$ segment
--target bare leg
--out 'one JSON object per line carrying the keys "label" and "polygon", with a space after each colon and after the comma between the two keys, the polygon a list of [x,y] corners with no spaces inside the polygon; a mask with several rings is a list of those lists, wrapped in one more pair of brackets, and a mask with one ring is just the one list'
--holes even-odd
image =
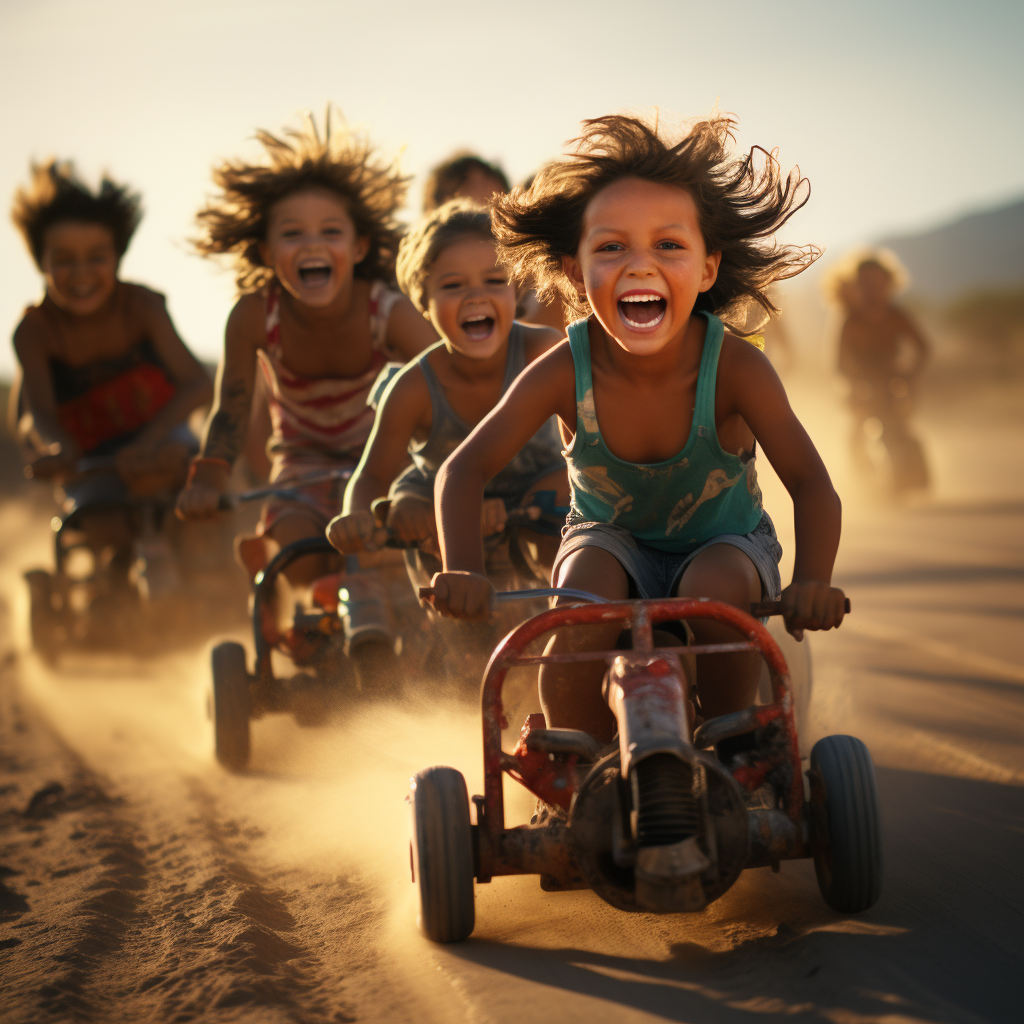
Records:
{"label": "bare leg", "polygon": [[[703,597],[723,602],[749,612],[751,603],[761,600],[761,582],[756,567],[745,553],[731,544],[715,544],[695,557],[684,573],[677,591],[678,596],[693,598]],[[703,717],[707,719],[745,708],[754,703],[760,672],[760,656],[753,652],[732,653],[697,657],[697,684]],[[690,620],[697,644],[732,642],[743,637],[730,627],[707,619]]]}
{"label": "bare leg", "polygon": [[[581,729],[603,742],[609,741],[615,732],[615,720],[600,692],[606,665],[601,661],[574,664],[541,666],[539,680],[541,704],[549,727]],[[585,547],[568,556],[559,567],[556,586],[583,589],[613,600],[625,600],[628,595],[628,576],[614,555],[596,547]],[[579,627],[557,631],[548,642],[544,653],[564,653],[611,649],[621,631],[621,623],[611,625]]]}

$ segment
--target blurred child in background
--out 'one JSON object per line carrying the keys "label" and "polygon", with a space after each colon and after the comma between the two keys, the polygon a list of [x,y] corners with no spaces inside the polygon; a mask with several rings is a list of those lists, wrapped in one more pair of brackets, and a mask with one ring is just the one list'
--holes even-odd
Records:
{"label": "blurred child in background", "polygon": [[[502,168],[497,164],[488,162],[470,151],[459,151],[431,170],[424,191],[423,211],[428,213],[453,198],[467,198],[485,207],[495,198],[510,191],[510,184]],[[565,309],[560,297],[552,294],[544,303],[537,298],[536,290],[524,282],[519,289],[519,295],[515,319],[540,326],[548,326],[562,332],[565,326]],[[522,188],[529,189],[529,180]]]}
{"label": "blurred child in background", "polygon": [[[560,332],[515,322],[516,293],[504,268],[498,265],[489,212],[466,199],[454,199],[432,212],[400,243],[397,267],[399,285],[440,335],[442,340],[397,374],[379,402],[373,433],[346,492],[344,514],[331,523],[328,535],[332,543],[345,553],[374,549],[392,533],[405,543],[427,546],[408,559],[414,584],[425,585],[440,566],[435,556],[437,531],[434,515],[434,480],[441,465],[503,397],[524,368],[562,339]],[[541,578],[548,580],[561,529],[554,509],[568,505],[568,479],[555,424],[550,420],[528,439],[509,464],[485,485],[482,527],[484,536],[501,533],[508,510],[546,501],[550,515],[517,537]],[[373,501],[386,495],[392,499],[385,519],[379,522],[370,511]],[[414,464],[399,475],[411,455]]]}
{"label": "blurred child in background", "polygon": [[886,250],[867,250],[850,254],[830,276],[830,289],[842,308],[844,319],[840,340],[838,366],[850,385],[850,406],[853,417],[851,450],[856,468],[873,474],[874,468],[868,449],[868,430],[873,422],[888,453],[895,490],[926,488],[929,475],[923,449],[910,427],[914,393],[930,354],[930,345],[914,318],[893,299],[906,284],[907,274],[895,256]]}
{"label": "blurred child in background", "polygon": [[131,527],[122,506],[130,496],[151,495],[180,487],[197,441],[185,422],[192,411],[210,401],[213,390],[205,371],[180,339],[168,314],[164,296],[144,286],[119,280],[119,265],[141,217],[139,196],[105,176],[95,192],[80,180],[72,163],[52,161],[32,167],[30,184],[16,192],[11,215],[42,274],[46,291],[41,301],[27,309],[14,334],[14,348],[23,373],[21,393],[15,398],[18,432],[35,475],[61,478],[67,514],[81,508],[79,519],[95,549],[110,549],[126,574],[132,556]]}
{"label": "blurred child in background", "polygon": [[466,198],[485,207],[494,195],[508,192],[510,185],[504,171],[498,164],[489,162],[469,151],[460,150],[430,170],[424,190],[423,211],[426,215],[453,198]]}

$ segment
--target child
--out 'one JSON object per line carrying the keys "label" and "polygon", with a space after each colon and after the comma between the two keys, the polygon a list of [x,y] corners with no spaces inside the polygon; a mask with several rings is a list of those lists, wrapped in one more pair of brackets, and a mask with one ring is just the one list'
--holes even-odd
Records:
{"label": "child", "polygon": [[[344,514],[331,523],[327,536],[339,550],[349,553],[366,550],[385,539],[370,511],[372,502],[390,492],[391,502],[385,525],[406,543],[436,541],[433,501],[434,480],[442,463],[465,439],[479,421],[498,404],[522,370],[561,339],[557,331],[515,323],[516,291],[497,259],[489,212],[465,199],[455,199],[428,215],[400,244],[397,269],[400,286],[443,339],[392,379],[379,405],[373,433],[345,495]],[[568,505],[568,481],[559,438],[550,421],[540,427],[484,489],[483,534],[498,533],[503,527],[507,509],[531,506],[545,497],[553,507]],[[523,531],[524,555],[548,577],[557,546],[558,529],[538,520],[537,530]],[[415,584],[425,584],[440,565],[422,550],[409,566]],[[397,476],[411,455],[414,465]]]}
{"label": "child", "polygon": [[[207,375],[179,337],[168,314],[163,296],[141,285],[121,281],[118,276],[120,262],[140,219],[140,197],[105,176],[96,193],[83,184],[71,163],[53,161],[32,167],[31,184],[17,191],[11,214],[45,280],[45,297],[28,309],[14,334],[14,347],[23,372],[17,428],[38,476],[62,476],[68,513],[81,507],[80,520],[96,550],[112,545],[126,572],[131,555],[130,525],[123,512],[110,507],[126,502],[129,496],[177,490],[183,482],[189,456],[195,451],[195,439],[185,421],[194,409],[209,402],[213,392]],[[75,473],[84,455],[94,463],[112,462],[115,469]]]}
{"label": "child", "polygon": [[501,166],[486,161],[469,151],[459,151],[430,170],[424,190],[423,211],[427,215],[453,198],[466,198],[485,206],[494,195],[506,193],[511,186]]}
{"label": "child", "polygon": [[[713,598],[749,611],[752,602],[779,597],[779,546],[756,484],[753,453],[759,441],[794,500],[797,547],[793,583],[781,594],[787,626],[794,634],[837,626],[842,621],[844,594],[829,585],[840,532],[840,505],[822,461],[791,409],[777,376],[761,351],[736,335],[750,299],[771,311],[765,290],[772,281],[799,273],[817,253],[764,241],[802,204],[798,173],[783,180],[773,157],[758,171],[751,155],[736,163],[726,159],[732,121],[721,117],[696,122],[686,136],[672,141],[634,117],[613,116],[586,122],[570,158],[544,167],[530,188],[495,200],[494,217],[501,258],[517,280],[530,275],[543,295],[556,286],[583,317],[569,327],[568,340],[538,359],[439,472],[436,502],[444,569],[434,580],[434,606],[444,614],[473,619],[487,616],[493,589],[484,575],[477,529],[483,486],[552,414],[558,415],[567,452],[573,504],[553,571],[555,585],[588,590],[614,600],[679,596]],[[539,693],[549,726],[580,728],[603,740],[610,740],[615,722],[601,696],[602,667],[579,662],[542,667]],[[744,652],[702,659],[696,683],[704,717],[712,717],[753,704],[759,668],[755,654]],[[620,626],[555,633],[548,651],[593,650],[613,646]],[[698,620],[692,624],[698,642],[736,639],[729,628]],[[727,335],[721,317],[738,326]]]}
{"label": "child", "polygon": [[[281,139],[262,131],[257,135],[268,155],[264,163],[225,162],[213,175],[223,194],[198,214],[204,232],[196,247],[205,255],[232,254],[241,295],[229,317],[215,405],[187,485],[179,497],[178,510],[183,519],[212,517],[244,442],[258,365],[263,374],[273,430],[268,447],[272,457],[271,480],[283,484],[357,464],[373,424],[373,411],[366,403],[372,384],[389,357],[408,361],[437,337],[410,302],[390,287],[399,237],[394,215],[404,198],[407,179],[375,157],[367,141],[348,131],[331,131],[329,119],[322,141],[313,122]],[[305,488],[306,501],[271,501],[265,506],[257,540],[241,546],[242,558],[254,572],[269,556],[265,539],[281,547],[306,537],[320,536],[338,509],[337,487],[330,481]],[[328,570],[324,558],[309,557],[296,561],[288,574],[293,583],[307,583]]]}
{"label": "child", "polygon": [[914,387],[929,357],[930,347],[915,320],[892,300],[901,280],[906,276],[894,255],[884,251],[856,253],[851,261],[853,272],[835,275],[834,291],[846,314],[840,341],[839,370],[851,383],[850,405],[854,420],[851,441],[853,459],[858,468],[869,470],[872,464],[866,446],[865,423],[875,417],[882,425],[882,440],[890,454],[896,489],[927,486],[928,475],[921,443],[911,434],[909,422]]}

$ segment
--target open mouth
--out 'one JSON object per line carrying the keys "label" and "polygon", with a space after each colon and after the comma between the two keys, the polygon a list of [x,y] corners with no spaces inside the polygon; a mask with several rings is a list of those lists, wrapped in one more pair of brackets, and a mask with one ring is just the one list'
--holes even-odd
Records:
{"label": "open mouth", "polygon": [[461,322],[460,326],[469,339],[475,341],[481,341],[486,339],[490,336],[495,324],[494,318],[484,315],[480,315],[468,318]]}
{"label": "open mouth", "polygon": [[667,300],[656,293],[642,293],[638,292],[626,295],[620,298],[617,303],[619,314],[624,323],[628,326],[635,329],[650,329],[658,325],[664,317],[667,309]]}
{"label": "open mouth", "polygon": [[298,268],[298,274],[301,284],[310,287],[324,286],[329,280],[331,275],[331,266],[327,262],[317,261],[312,261],[301,264]]}

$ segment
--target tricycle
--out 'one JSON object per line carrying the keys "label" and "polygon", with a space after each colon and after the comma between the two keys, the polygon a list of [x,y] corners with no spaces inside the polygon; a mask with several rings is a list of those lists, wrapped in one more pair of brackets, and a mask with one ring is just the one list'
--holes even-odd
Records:
{"label": "tricycle", "polygon": [[[404,679],[429,676],[435,683],[450,657],[446,650],[447,632],[428,621],[406,576],[416,580],[422,570],[415,548],[392,535],[366,568],[357,557],[340,555],[325,538],[310,537],[286,546],[253,578],[252,615],[255,654],[253,673],[248,672],[245,647],[230,640],[213,648],[211,713],[214,721],[216,758],[224,767],[238,772],[248,765],[251,745],[251,721],[272,713],[291,714],[301,726],[317,726],[329,720],[347,701],[398,696]],[[282,629],[275,609],[278,578],[297,559],[311,555],[329,555],[343,561],[340,570],[313,581],[308,604],[296,603],[290,623]],[[510,512],[503,532],[488,539],[491,548],[515,538],[515,531],[536,521],[537,515],[526,510]],[[226,501],[273,495],[294,500],[293,491],[270,487]],[[297,671],[284,677],[274,672],[273,651],[288,658]],[[382,523],[386,515],[385,502],[374,509]],[[469,665],[483,665],[482,658]]]}
{"label": "tricycle", "polygon": [[59,484],[60,514],[52,516],[53,569],[34,568],[24,573],[30,596],[29,623],[32,646],[44,661],[54,665],[62,655],[74,650],[128,651],[141,656],[165,649],[169,643],[185,642],[218,618],[231,595],[230,578],[223,572],[231,555],[216,536],[207,539],[177,523],[172,513],[175,493],[162,487],[135,494],[121,478],[114,458],[86,456],[69,465],[59,456],[44,456],[25,468],[27,477]]}
{"label": "tricycle", "polygon": [[[411,867],[418,894],[420,928],[435,942],[466,940],[475,925],[474,886],[502,875],[537,874],[544,891],[591,889],[615,908],[632,912],[669,913],[700,911],[725,893],[745,869],[767,865],[777,870],[782,860],[813,858],[821,895],[830,907],[844,914],[864,911],[879,899],[882,873],[878,804],[873,764],[865,744],[852,736],[827,736],[813,746],[805,785],[788,668],[778,645],[759,618],[782,613],[778,603],[753,606],[751,615],[721,602],[677,598],[612,602],[584,592],[552,589],[546,593],[577,601],[544,611],[513,629],[494,651],[484,675],[481,696],[484,749],[484,793],[470,800],[463,775],[452,767],[438,766],[423,770],[411,779]],[[546,727],[543,714],[529,715],[514,751],[502,750],[504,678],[512,666],[602,659],[607,665],[602,692],[617,721],[617,738],[606,747],[583,731]],[[767,665],[771,693],[769,701],[692,726],[687,707],[692,689],[688,658],[737,651],[757,651]],[[617,622],[629,629],[630,648],[583,653],[531,654],[527,648],[551,631],[578,625]],[[733,643],[662,647],[658,624],[708,618],[734,627],[743,638]],[[506,773],[538,798],[538,812],[530,824],[506,828],[503,784]],[[716,752],[722,741],[749,734],[748,750],[721,761]]]}

